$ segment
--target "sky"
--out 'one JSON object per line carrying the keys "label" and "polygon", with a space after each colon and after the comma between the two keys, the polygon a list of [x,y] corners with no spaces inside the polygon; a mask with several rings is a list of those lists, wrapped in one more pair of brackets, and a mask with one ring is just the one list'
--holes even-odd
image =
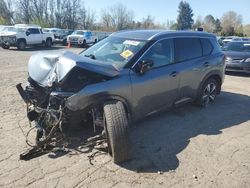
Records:
{"label": "sky", "polygon": [[[143,18],[147,17],[147,15],[151,15],[154,19],[155,22],[160,23],[165,23],[169,20],[177,21],[176,20],[178,13],[178,7],[180,0],[84,0],[85,7],[91,9],[95,11],[97,16],[98,21],[100,17],[101,10],[111,6],[117,3],[120,3],[126,6],[129,10],[133,10],[135,15],[135,20],[139,21]],[[206,15],[211,14],[216,18],[221,18],[224,13],[231,10],[237,13],[242,15],[243,19],[243,24],[250,24],[250,0],[185,0],[189,3],[193,10],[194,16],[194,20],[196,20],[197,16],[201,16],[204,18]]]}

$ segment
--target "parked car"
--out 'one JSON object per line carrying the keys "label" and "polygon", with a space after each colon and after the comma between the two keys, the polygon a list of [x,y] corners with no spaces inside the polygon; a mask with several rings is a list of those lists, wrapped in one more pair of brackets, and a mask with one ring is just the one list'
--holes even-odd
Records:
{"label": "parked car", "polygon": [[8,32],[15,32],[15,27],[14,26],[10,26],[2,25],[0,28],[0,35],[4,34]]}
{"label": "parked car", "polygon": [[67,37],[67,42],[71,44],[72,45],[77,45],[82,47],[86,47],[87,44],[92,44],[98,42],[98,37],[91,32],[92,31],[84,30],[77,30],[72,33],[72,34]]}
{"label": "parked car", "polygon": [[97,127],[101,129],[98,138],[107,138],[109,151],[115,163],[119,163],[128,160],[130,151],[128,127],[128,123],[136,121],[156,112],[189,102],[195,102],[203,107],[213,103],[220,91],[224,79],[225,65],[225,58],[214,35],[203,32],[186,32],[147,30],[129,31],[117,32],[97,43],[78,55],[71,52],[60,52],[56,54],[40,53],[32,56],[28,65],[29,76],[28,83],[24,91],[20,83],[16,86],[27,105],[29,120],[35,122],[37,129],[37,147],[41,147],[50,142],[53,136],[61,130],[69,129],[73,126],[82,124],[84,127],[89,121],[93,126],[93,130],[97,133]]}
{"label": "parked car", "polygon": [[72,34],[74,31],[75,30],[69,29],[63,29],[67,36]]}
{"label": "parked car", "polygon": [[98,41],[102,40],[112,34],[112,32],[97,31],[96,31],[94,32],[92,32],[94,36],[97,36],[98,37]]}
{"label": "parked car", "polygon": [[54,40],[54,36],[53,34],[45,33],[42,32],[42,28],[40,26],[24,24],[18,24],[14,26],[16,27],[11,27],[12,29],[11,31],[3,32],[0,35],[2,46],[4,49],[8,49],[10,46],[14,46],[21,50],[25,49],[26,46],[43,45],[47,47],[51,47]]}
{"label": "parked car", "polygon": [[59,44],[67,45],[67,38],[68,34],[65,30],[57,28],[44,28],[43,31],[45,33],[50,33],[54,34],[54,39],[55,37],[54,43]]}
{"label": "parked car", "polygon": [[236,42],[234,41],[230,42],[222,48],[226,56],[226,71],[232,71],[239,72],[250,73],[250,42],[244,41],[238,41]]}

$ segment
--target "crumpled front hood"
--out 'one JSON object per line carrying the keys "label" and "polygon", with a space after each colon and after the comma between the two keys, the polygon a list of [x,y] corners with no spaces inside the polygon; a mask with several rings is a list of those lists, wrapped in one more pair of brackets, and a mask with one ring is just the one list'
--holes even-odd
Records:
{"label": "crumpled front hood", "polygon": [[46,87],[51,87],[54,82],[59,82],[75,67],[83,68],[83,69],[103,75],[111,77],[119,76],[120,72],[115,66],[102,63],[102,62],[90,59],[91,58],[83,57],[68,51],[62,51],[55,53],[47,53],[41,52],[32,56],[31,57],[28,64],[28,68],[29,76],[40,85]]}

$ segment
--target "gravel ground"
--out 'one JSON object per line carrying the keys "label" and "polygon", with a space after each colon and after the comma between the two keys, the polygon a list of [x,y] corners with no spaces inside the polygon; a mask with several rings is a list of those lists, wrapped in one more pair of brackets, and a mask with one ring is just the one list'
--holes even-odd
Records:
{"label": "gravel ground", "polygon": [[[250,76],[237,74],[227,75],[220,95],[215,103],[207,108],[203,109],[189,105],[149,118],[131,127],[131,136],[134,149],[132,160],[120,166],[113,164],[108,154],[100,154],[95,156],[91,165],[88,158],[94,151],[79,154],[72,152],[67,153],[61,152],[46,154],[28,161],[19,161],[19,154],[29,147],[25,144],[25,139],[18,125],[28,131],[28,123],[25,112],[25,106],[15,88],[16,84],[20,82],[24,83],[27,76],[27,64],[29,57],[40,49],[28,49],[24,51],[18,51],[14,49],[4,50],[0,48],[0,103],[1,107],[0,112],[1,116],[0,123],[0,187],[102,187],[217,187],[250,187]],[[74,52],[81,52],[81,48],[70,48]],[[62,50],[62,47],[53,47],[53,50]]]}

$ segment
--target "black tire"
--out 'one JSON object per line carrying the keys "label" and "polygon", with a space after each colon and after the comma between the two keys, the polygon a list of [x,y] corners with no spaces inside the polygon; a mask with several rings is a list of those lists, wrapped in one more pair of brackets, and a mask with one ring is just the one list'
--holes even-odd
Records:
{"label": "black tire", "polygon": [[124,105],[119,101],[115,101],[107,103],[104,106],[104,112],[106,127],[108,142],[109,149],[110,153],[112,156],[114,163],[120,163],[129,160],[129,154],[130,146],[129,142],[128,123],[127,114],[125,110]]}
{"label": "black tire", "polygon": [[9,49],[11,47],[9,45],[2,43],[1,46],[3,49]]}
{"label": "black tire", "polygon": [[26,47],[26,42],[24,40],[20,40],[17,42],[17,46],[18,50],[24,50]]}
{"label": "black tire", "polygon": [[218,93],[219,87],[219,85],[216,79],[211,78],[207,80],[206,80],[202,86],[200,90],[197,98],[196,103],[197,104],[202,107],[206,107],[210,104],[214,102]]}
{"label": "black tire", "polygon": [[95,39],[94,42],[95,45],[97,43],[97,39]]}
{"label": "black tire", "polygon": [[86,48],[87,47],[86,40],[83,40],[82,47],[82,48]]}
{"label": "black tire", "polygon": [[63,45],[66,46],[67,46],[67,39],[63,40]]}
{"label": "black tire", "polygon": [[52,45],[52,41],[50,38],[46,39],[45,46],[45,47],[50,48]]}

